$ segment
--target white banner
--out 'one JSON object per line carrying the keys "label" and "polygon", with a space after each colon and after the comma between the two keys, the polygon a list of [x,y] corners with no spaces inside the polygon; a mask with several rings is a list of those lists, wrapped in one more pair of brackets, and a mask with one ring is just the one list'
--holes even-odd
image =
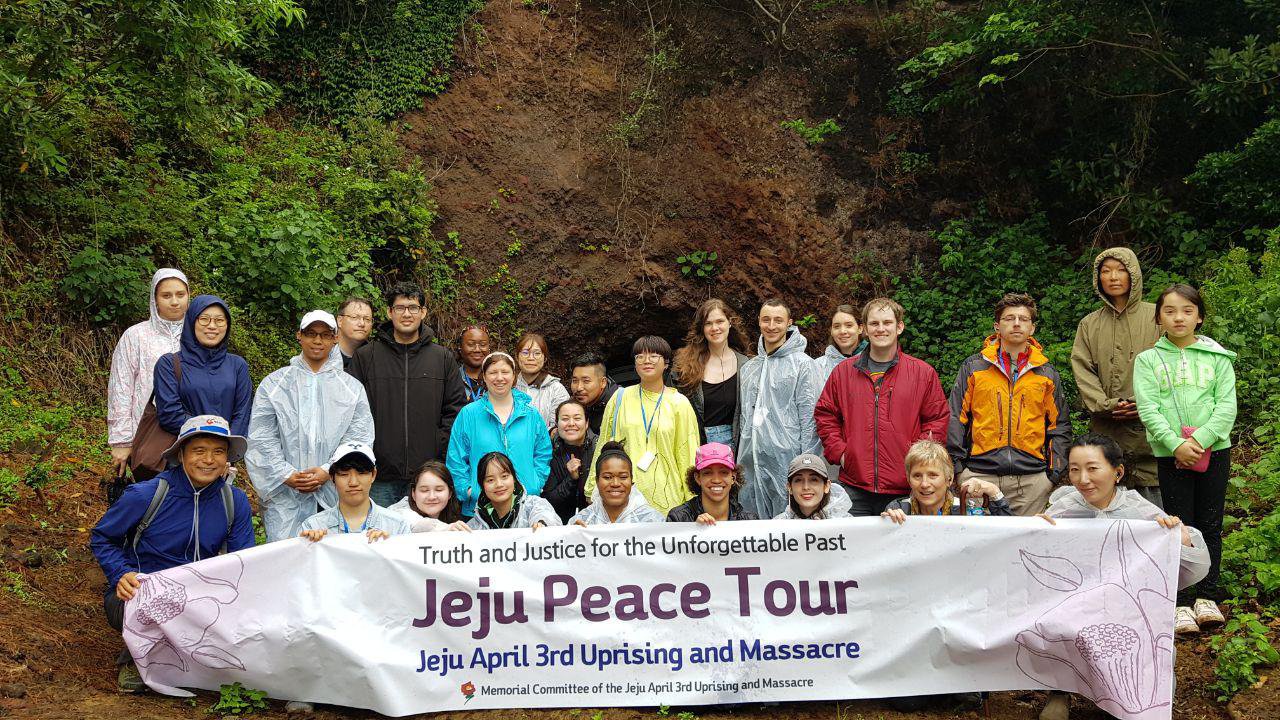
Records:
{"label": "white banner", "polygon": [[1060,520],[1055,528],[1036,518],[910,518],[901,527],[879,517],[844,520],[731,522],[709,527],[675,524],[420,534],[369,544],[360,535],[284,541],[146,576],[139,594],[127,604],[124,638],[151,688],[178,695],[181,687],[211,689],[236,681],[276,697],[363,708],[394,716],[453,709],[673,705],[900,696],[968,691],[1054,688],[1080,693],[1120,718],[1170,719],[1178,534],[1149,522]]}

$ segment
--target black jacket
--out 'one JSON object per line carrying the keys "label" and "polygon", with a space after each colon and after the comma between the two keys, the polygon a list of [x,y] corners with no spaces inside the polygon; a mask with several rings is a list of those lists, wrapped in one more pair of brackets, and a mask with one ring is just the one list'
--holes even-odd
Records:
{"label": "black jacket", "polygon": [[455,418],[465,401],[465,393],[453,353],[435,342],[433,330],[423,324],[418,340],[409,346],[396,343],[390,321],[379,326],[375,339],[358,348],[347,371],[360,381],[366,390],[375,426],[374,452],[377,458],[378,482],[394,482],[405,484],[421,463],[429,459],[443,460],[447,451],[450,431]]}
{"label": "black jacket", "polygon": [[[595,434],[599,434],[605,408],[615,392],[621,387],[611,379],[606,378],[606,386],[595,404],[586,408],[586,415],[590,429]],[[571,388],[566,385],[566,389],[570,389],[570,395],[572,396]]]}
{"label": "black jacket", "polygon": [[[574,514],[589,504],[584,492],[584,486],[590,472],[590,464],[594,455],[597,438],[595,433],[589,430],[581,446],[575,447],[566,444],[558,437],[553,439],[550,472],[541,494],[552,506],[566,525]],[[581,461],[578,479],[574,480],[565,466],[570,457],[578,457]]]}
{"label": "black jacket", "polygon": [[[670,510],[667,515],[666,522],[696,522],[697,517],[705,512],[700,496],[696,496],[688,501]],[[735,497],[730,499],[728,521],[747,520],[756,520],[760,519],[756,513],[744,509]]]}

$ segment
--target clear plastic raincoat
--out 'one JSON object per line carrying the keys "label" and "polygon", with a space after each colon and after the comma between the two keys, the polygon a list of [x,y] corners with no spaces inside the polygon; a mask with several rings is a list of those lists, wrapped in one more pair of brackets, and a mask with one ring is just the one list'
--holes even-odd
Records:
{"label": "clear plastic raincoat", "polygon": [[572,525],[579,521],[587,525],[649,523],[665,521],[665,516],[649,505],[641,491],[633,485],[628,498],[628,504],[619,515],[617,520],[611,521],[603,504],[601,493],[597,490],[590,505],[573,516],[567,524]]}
{"label": "clear plastic raincoat", "polygon": [[796,514],[789,501],[785,510],[773,519],[800,519],[817,520],[845,518],[850,517],[849,512],[852,506],[852,501],[845,490],[838,483],[833,481],[831,486],[829,499],[825,507],[807,518]]}
{"label": "clear plastic raincoat", "polygon": [[821,452],[815,426],[814,411],[819,391],[817,367],[805,353],[807,340],[793,325],[782,345],[770,355],[765,352],[763,339],[759,340],[757,354],[740,369],[741,430],[737,458],[745,483],[739,498],[743,507],[763,518],[773,518],[786,509],[788,500],[787,471],[790,461],[800,454]]}
{"label": "clear plastic raincoat", "polygon": [[301,355],[293,357],[289,365],[273,372],[262,381],[255,395],[249,426],[248,449],[245,460],[251,480],[261,500],[268,542],[297,536],[303,522],[316,513],[316,503],[326,510],[337,505],[337,493],[331,480],[313,493],[301,493],[283,482],[294,472],[314,467],[326,467],[333,451],[342,443],[372,444],[374,439],[373,421],[365,391],[360,382],[343,370],[342,356],[335,347],[319,372],[313,372]]}
{"label": "clear plastic raincoat", "polygon": [[178,351],[183,327],[183,319],[171,321],[162,318],[157,309],[155,294],[158,285],[165,279],[174,278],[188,284],[187,278],[181,271],[171,268],[161,268],[153,275],[149,302],[150,316],[148,320],[133,325],[123,333],[113,352],[108,387],[108,445],[115,447],[131,447],[137,428],[152,394],[154,365],[160,356]]}

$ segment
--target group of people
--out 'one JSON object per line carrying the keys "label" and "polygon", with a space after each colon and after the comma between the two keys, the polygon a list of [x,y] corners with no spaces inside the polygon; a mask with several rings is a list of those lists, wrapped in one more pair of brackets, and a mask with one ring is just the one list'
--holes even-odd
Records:
{"label": "group of people", "polygon": [[[213,296],[190,297],[186,277],[174,269],[159,270],[152,281],[151,319],[127,329],[113,355],[108,422],[113,464],[120,475],[131,469],[133,436],[150,405],[160,427],[174,436],[167,470],[128,487],[93,530],[92,547],[108,578],[107,616],[116,628],[139,572],[152,572],[253,544],[248,497],[235,485],[233,464],[242,458],[259,500],[268,541],[361,532],[372,539],[405,533],[668,521],[706,523],[767,518],[811,520],[877,515],[899,524],[916,515],[1148,518],[1182,530],[1183,564],[1175,628],[1181,634],[1220,622],[1218,568],[1235,403],[1233,353],[1199,333],[1207,311],[1197,289],[1174,284],[1146,303],[1137,256],[1126,248],[1099,253],[1093,277],[1102,306],[1079,322],[1070,362],[1091,432],[1074,440],[1063,381],[1036,339],[1037,305],[1028,294],[1007,293],[993,307],[993,330],[962,365],[948,394],[933,367],[901,350],[905,311],[889,297],[834,308],[826,352],[814,360],[785,300],[767,299],[759,306],[757,342],[750,347],[741,318],[721,299],[703,302],[679,351],[658,335],[641,337],[631,347],[638,384],[623,389],[607,377],[603,357],[589,352],[570,363],[567,384],[549,373],[547,339],[528,332],[507,352],[496,350],[484,326],[468,326],[451,350],[423,323],[425,295],[415,284],[399,283],[385,292],[386,321],[374,329],[375,303],[351,297],[337,309],[307,312],[298,325],[299,354],[253,389],[245,360],[227,351],[232,321],[227,304]],[[1040,717],[1057,720],[1067,716],[1065,697],[1053,696]],[[141,686],[127,661],[121,671],[121,685]]]}

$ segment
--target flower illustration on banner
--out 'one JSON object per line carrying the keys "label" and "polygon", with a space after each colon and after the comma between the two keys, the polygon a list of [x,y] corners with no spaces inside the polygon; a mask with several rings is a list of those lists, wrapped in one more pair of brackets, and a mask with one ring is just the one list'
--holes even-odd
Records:
{"label": "flower illustration on banner", "polygon": [[[1036,581],[1048,589],[1068,594],[1063,601],[1036,620],[1034,627],[1017,634],[1017,664],[1024,674],[1045,686],[1075,691],[1090,697],[1099,707],[1120,717],[1134,718],[1151,709],[1168,706],[1173,665],[1172,592],[1168,578],[1155,560],[1138,544],[1127,521],[1115,521],[1106,534],[1098,560],[1097,582],[1086,587],[1084,574],[1070,559],[1020,552],[1023,565]],[[1075,676],[1075,687],[1063,686],[1064,671]]]}
{"label": "flower illustration on banner", "polygon": [[227,555],[200,563],[200,571],[191,566],[181,566],[141,577],[141,587],[130,604],[136,611],[126,614],[123,632],[135,642],[132,650],[138,666],[169,665],[185,672],[192,662],[213,669],[244,668],[242,661],[224,649],[206,642],[209,630],[218,620],[222,607],[236,600],[244,562],[236,555]]}
{"label": "flower illustration on banner", "polygon": [[476,692],[476,686],[471,682],[469,681],[461,685],[460,691],[468,702],[473,698]]}

